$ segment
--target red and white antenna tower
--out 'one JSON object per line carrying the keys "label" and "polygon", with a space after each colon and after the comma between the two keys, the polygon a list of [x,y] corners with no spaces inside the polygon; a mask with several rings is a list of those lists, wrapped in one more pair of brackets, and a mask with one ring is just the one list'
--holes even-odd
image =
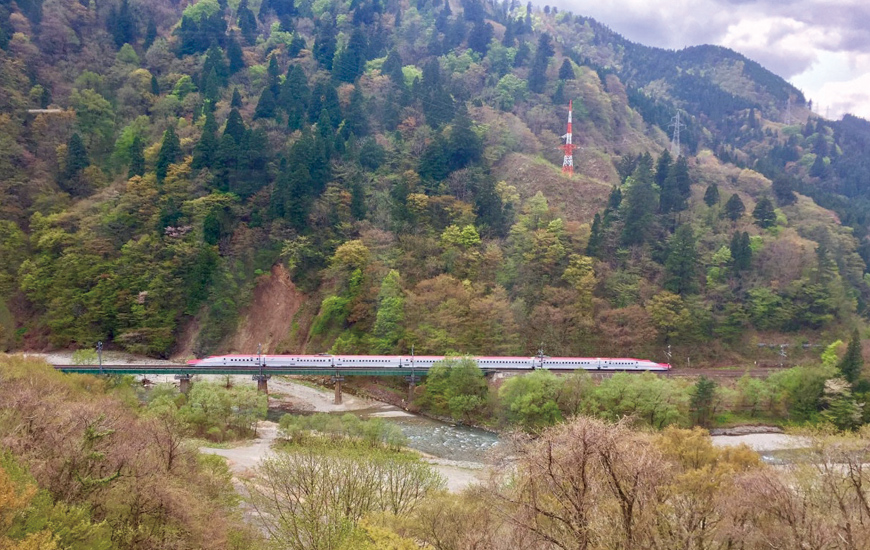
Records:
{"label": "red and white antenna tower", "polygon": [[574,172],[573,157],[574,146],[572,142],[572,101],[569,99],[569,106],[567,128],[567,133],[563,137],[566,141],[563,147],[564,153],[562,172],[572,176]]}

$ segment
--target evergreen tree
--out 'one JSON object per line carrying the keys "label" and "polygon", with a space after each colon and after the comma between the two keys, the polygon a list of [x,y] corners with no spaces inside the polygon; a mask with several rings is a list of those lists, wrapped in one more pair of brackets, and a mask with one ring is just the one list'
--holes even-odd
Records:
{"label": "evergreen tree", "polygon": [[523,39],[520,43],[517,49],[517,52],[514,58],[513,67],[518,68],[524,66],[528,60],[530,55],[530,49],[527,43]]}
{"label": "evergreen tree", "polygon": [[404,75],[402,71],[402,60],[397,50],[393,47],[390,51],[382,67],[382,73],[388,76],[395,86],[404,91],[405,86]]}
{"label": "evergreen tree", "polygon": [[568,58],[565,58],[559,70],[558,78],[561,80],[573,80],[576,78],[572,63]]}
{"label": "evergreen tree", "polygon": [[510,16],[505,23],[505,31],[502,39],[501,44],[506,47],[513,47],[516,41],[515,22]]}
{"label": "evergreen tree", "polygon": [[233,75],[245,68],[245,63],[242,49],[238,42],[234,31],[230,31],[227,43],[228,75]]}
{"label": "evergreen tree", "polygon": [[531,91],[542,94],[546,86],[547,80],[546,73],[549,59],[555,54],[549,34],[543,33],[539,39],[538,45],[528,78],[528,86]]}
{"label": "evergreen tree", "polygon": [[494,29],[490,23],[485,23],[481,21],[474,25],[471,32],[468,37],[468,47],[482,56],[486,56],[489,46],[494,34]]}
{"label": "evergreen tree", "polygon": [[423,110],[427,122],[433,129],[452,119],[454,114],[454,104],[453,99],[443,84],[440,65],[437,58],[433,58],[426,63],[423,68],[423,77],[420,89],[420,93]]}
{"label": "evergreen tree", "polygon": [[331,71],[336,45],[336,33],[334,24],[330,16],[321,21],[318,27],[313,48],[313,52],[314,57],[326,70]]}
{"label": "evergreen tree", "polygon": [[854,330],[845,355],[838,365],[838,368],[846,380],[854,385],[861,376],[864,363],[862,351],[862,346],[859,332],[857,328]]}
{"label": "evergreen tree", "polygon": [[707,188],[703,199],[705,203],[709,208],[719,203],[719,199],[720,200],[718,187],[716,183],[711,183]]}
{"label": "evergreen tree", "polygon": [[586,255],[595,258],[600,258],[601,251],[603,243],[603,236],[602,223],[600,214],[596,212],[591,228],[589,239],[587,244]]}
{"label": "evergreen tree", "polygon": [[237,21],[238,25],[244,39],[249,45],[253,45],[256,43],[257,31],[257,23],[256,18],[248,5],[248,0],[242,0],[237,11],[238,18]]}
{"label": "evergreen tree", "polygon": [[119,10],[116,13],[113,7],[112,12],[108,19],[111,34],[118,49],[125,44],[131,44],[135,41],[136,35],[136,28],[135,21],[129,8],[128,0],[122,0]]}
{"label": "evergreen tree", "polygon": [[388,353],[394,350],[403,333],[404,307],[404,295],[400,282],[399,273],[392,269],[384,279],[380,288],[376,318],[372,331],[372,350],[376,353]]}
{"label": "evergreen tree", "polygon": [[155,41],[158,35],[158,31],[155,20],[153,18],[149,18],[146,29],[146,32],[143,43],[143,50],[147,51]]}
{"label": "evergreen tree", "polygon": [[280,74],[281,72],[277,60],[277,55],[271,55],[267,69],[267,85],[272,93],[273,99],[279,95],[280,91]]}
{"label": "evergreen tree", "polygon": [[286,112],[288,119],[288,127],[292,130],[301,129],[304,122],[310,98],[310,91],[308,87],[307,80],[303,70],[299,65],[293,64],[288,69],[287,75],[281,87],[281,91],[279,97],[279,105]]}
{"label": "evergreen tree", "polygon": [[664,149],[658,158],[656,163],[655,182],[662,191],[662,199],[664,200],[665,189],[664,189],[666,180],[672,167],[673,161],[672,157],[667,149]]}
{"label": "evergreen tree", "polygon": [[145,171],[144,145],[139,135],[136,135],[131,143],[129,152],[130,154],[130,161],[127,178],[144,175]]}
{"label": "evergreen tree", "polygon": [[790,177],[784,174],[779,174],[774,177],[772,184],[772,190],[777,203],[781,206],[787,206],[795,203],[797,199],[794,193],[793,183]]}
{"label": "evergreen tree", "polygon": [[180,159],[182,152],[179,139],[175,132],[174,127],[171,127],[164,132],[162,144],[155,165],[155,171],[158,181],[162,182],[166,176],[170,165],[176,163]]}
{"label": "evergreen tree", "polygon": [[333,129],[338,128],[343,118],[340,103],[336,89],[330,81],[323,80],[316,83],[310,97],[308,108],[308,117],[311,122],[319,119],[323,110],[327,111]]}
{"label": "evergreen tree", "polygon": [[700,426],[708,426],[712,418],[714,401],[717,384],[715,381],[702,375],[696,383],[691,393],[690,406],[693,413],[693,417],[694,423]]}
{"label": "evergreen tree", "polygon": [[230,113],[227,120],[222,137],[228,135],[232,137],[238,143],[244,141],[247,133],[247,129],[243,120],[238,110],[233,108]]}
{"label": "evergreen tree", "polygon": [[339,80],[345,82],[354,82],[363,71],[366,59],[366,51],[368,47],[365,35],[360,28],[355,28],[345,49],[336,56],[333,71],[334,76]]}
{"label": "evergreen tree", "polygon": [[201,73],[200,88],[205,89],[206,87],[205,81],[209,74],[213,72],[219,86],[225,86],[229,75],[229,70],[222,51],[217,45],[212,45],[207,52]]}
{"label": "evergreen tree", "polygon": [[217,136],[218,127],[216,121],[212,112],[206,111],[205,120],[201,137],[193,152],[192,168],[196,170],[211,167],[216,158],[217,151],[220,143]]}
{"label": "evergreen tree", "polygon": [[426,148],[420,158],[418,172],[421,177],[432,181],[440,181],[446,178],[449,173],[449,158],[447,142],[439,132],[435,138]]}
{"label": "evergreen tree", "polygon": [[827,176],[829,171],[827,165],[824,161],[824,157],[821,155],[817,155],[810,169],[809,174],[812,177],[823,179]]}
{"label": "evergreen tree", "polygon": [[73,133],[67,143],[67,152],[65,166],[58,183],[60,187],[66,192],[74,196],[79,196],[87,194],[90,190],[86,189],[80,177],[82,171],[90,165],[90,160],[86,149],[84,143],[78,133]]}
{"label": "evergreen tree", "polygon": [[159,83],[156,77],[157,76],[152,75],[150,85],[151,83],[151,93],[155,96],[159,96],[160,94],[160,90]]}
{"label": "evergreen tree", "polygon": [[232,96],[230,105],[232,109],[238,109],[242,108],[242,101],[241,96],[238,90],[238,88],[234,88]]}
{"label": "evergreen tree", "polygon": [[742,217],[745,212],[745,205],[738,195],[735,192],[726,203],[725,208],[725,214],[731,221],[736,221]]}
{"label": "evergreen tree", "polygon": [[622,242],[626,245],[635,245],[645,243],[650,235],[654,222],[654,213],[658,207],[653,186],[652,159],[646,154],[644,158],[640,163],[627,183],[629,187],[625,197],[624,212],[620,215],[625,221],[622,234]]}
{"label": "evergreen tree", "polygon": [[776,216],[773,205],[769,198],[765,196],[758,201],[754,210],[753,211],[753,215],[756,225],[762,228],[769,228],[776,224]]}
{"label": "evergreen tree", "polygon": [[483,143],[471,127],[471,122],[465,104],[460,104],[454,119],[448,142],[448,169],[452,171],[462,169],[469,165],[480,161],[483,154]]}
{"label": "evergreen tree", "polygon": [[273,118],[275,115],[277,105],[273,94],[270,88],[266,87],[261,94],[254,114],[254,119],[265,118]]}
{"label": "evergreen tree", "polygon": [[366,116],[364,98],[360,87],[356,86],[352,92],[345,117],[344,128],[346,133],[349,132],[358,137],[362,137],[368,134],[368,120]]}
{"label": "evergreen tree", "polygon": [[696,268],[698,257],[693,230],[689,224],[683,224],[676,231],[670,242],[669,254],[665,263],[666,277],[664,287],[674,293],[681,295],[697,292],[698,287],[697,283]]}
{"label": "evergreen tree", "polygon": [[735,232],[730,243],[730,249],[732,260],[733,269],[737,272],[745,271],[751,266],[752,251],[750,245],[750,239],[747,232]]}
{"label": "evergreen tree", "polygon": [[683,156],[680,156],[675,163],[670,166],[662,187],[660,208],[663,213],[674,212],[680,212],[684,210],[688,207],[688,199],[691,194],[691,189],[687,162]]}

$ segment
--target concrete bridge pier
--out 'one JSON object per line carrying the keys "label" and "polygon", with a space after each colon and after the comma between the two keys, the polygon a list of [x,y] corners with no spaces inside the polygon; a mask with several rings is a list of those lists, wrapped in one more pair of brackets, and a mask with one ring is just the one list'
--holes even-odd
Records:
{"label": "concrete bridge pier", "polygon": [[341,383],[344,379],[344,377],[339,375],[333,375],[331,378],[335,385],[334,404],[339,405],[337,404],[342,404]]}
{"label": "concrete bridge pier", "polygon": [[181,393],[186,394],[190,391],[192,380],[192,374],[176,374],[174,379],[179,380],[179,388]]}
{"label": "concrete bridge pier", "polygon": [[251,379],[257,381],[257,391],[268,395],[268,387],[267,382],[271,377],[271,375],[253,375]]}
{"label": "concrete bridge pier", "polygon": [[408,384],[408,395],[407,400],[408,406],[414,400],[415,394],[416,383],[419,379],[419,377],[412,373],[411,375],[406,377]]}

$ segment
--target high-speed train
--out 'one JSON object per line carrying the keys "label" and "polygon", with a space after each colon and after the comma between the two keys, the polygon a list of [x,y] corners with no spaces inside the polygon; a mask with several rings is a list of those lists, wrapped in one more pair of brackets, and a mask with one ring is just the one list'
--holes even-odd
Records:
{"label": "high-speed train", "polygon": [[[251,366],[325,368],[362,368],[366,367],[387,368],[414,368],[427,369],[437,362],[450,358],[442,356],[374,355],[251,355],[234,354],[217,356],[188,361],[189,365],[198,367]],[[501,357],[495,356],[471,357],[482,370],[540,369],[622,371],[666,371],[672,368],[670,364],[632,358],[594,358],[572,357],[551,357],[540,355],[531,357]]]}

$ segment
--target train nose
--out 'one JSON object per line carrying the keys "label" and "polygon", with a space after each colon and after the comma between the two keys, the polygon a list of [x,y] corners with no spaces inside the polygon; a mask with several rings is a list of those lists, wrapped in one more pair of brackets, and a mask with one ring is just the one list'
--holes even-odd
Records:
{"label": "train nose", "polygon": [[189,360],[185,363],[189,364],[187,365],[194,366],[199,364],[203,361],[199,359],[195,359],[193,360]]}

